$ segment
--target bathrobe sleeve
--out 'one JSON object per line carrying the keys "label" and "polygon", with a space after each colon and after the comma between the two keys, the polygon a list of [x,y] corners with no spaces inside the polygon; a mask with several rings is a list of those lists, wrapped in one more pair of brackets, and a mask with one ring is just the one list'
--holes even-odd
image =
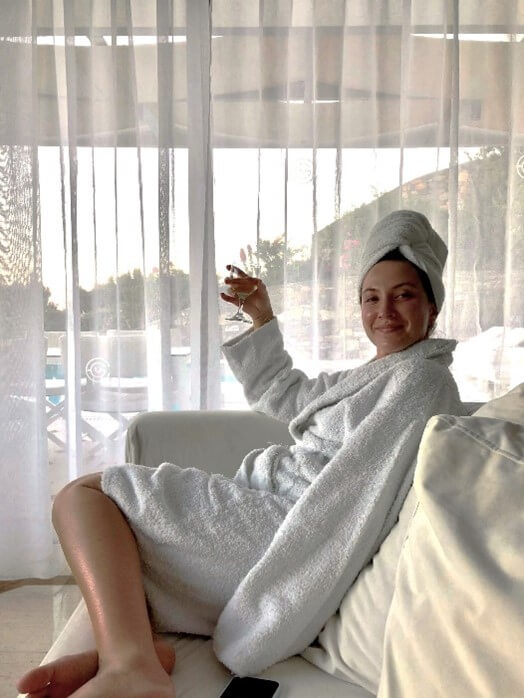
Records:
{"label": "bathrobe sleeve", "polygon": [[287,423],[293,420],[302,410],[307,405],[349,375],[349,370],[330,373],[321,372],[316,378],[311,379],[302,371],[293,367],[291,357],[284,348],[283,339],[277,320],[273,320],[256,330],[251,329],[223,345],[223,352],[235,376],[243,386],[246,398],[251,408]]}

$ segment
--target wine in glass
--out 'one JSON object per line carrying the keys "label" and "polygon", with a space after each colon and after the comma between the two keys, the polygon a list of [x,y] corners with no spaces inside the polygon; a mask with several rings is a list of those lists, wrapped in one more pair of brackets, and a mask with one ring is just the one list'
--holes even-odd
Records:
{"label": "wine in glass", "polygon": [[[235,313],[231,316],[225,318],[226,320],[250,323],[251,321],[249,317],[244,314],[243,307],[245,300],[253,293],[257,290],[257,284],[255,283],[248,288],[244,288],[241,290],[231,288],[231,292],[239,299],[239,304]],[[229,278],[236,279],[244,278],[249,276],[234,264],[229,264]]]}

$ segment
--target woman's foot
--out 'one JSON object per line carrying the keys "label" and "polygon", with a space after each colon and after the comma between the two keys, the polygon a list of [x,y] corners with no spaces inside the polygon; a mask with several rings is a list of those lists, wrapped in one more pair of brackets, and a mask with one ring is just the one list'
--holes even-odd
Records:
{"label": "woman's foot", "polygon": [[174,687],[170,678],[157,660],[151,661],[138,655],[133,661],[115,664],[109,663],[99,667],[96,675],[72,694],[72,698],[175,698]]}
{"label": "woman's foot", "polygon": [[[20,693],[25,693],[32,698],[65,698],[72,695],[77,690],[96,676],[98,668],[98,654],[95,650],[64,656],[48,664],[37,667],[24,675],[17,683],[17,688]],[[156,639],[154,644],[160,663],[167,674],[171,674],[175,663],[175,650],[163,640]]]}

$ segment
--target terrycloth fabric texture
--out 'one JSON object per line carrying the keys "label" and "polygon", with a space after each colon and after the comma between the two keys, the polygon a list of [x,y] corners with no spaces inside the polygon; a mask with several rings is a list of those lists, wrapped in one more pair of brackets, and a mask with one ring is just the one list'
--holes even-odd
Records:
{"label": "terrycloth fabric texture", "polygon": [[382,670],[378,698],[439,698],[446,696],[485,698],[518,698],[524,695],[524,665],[521,658],[524,645],[524,521],[523,506],[524,478],[524,387],[523,383],[503,397],[484,406],[471,417],[436,416],[429,421],[421,443],[414,484],[419,503],[400,557],[391,608],[387,619]]}
{"label": "terrycloth fabric texture", "polygon": [[292,501],[268,492],[243,488],[222,475],[210,474],[194,468],[182,468],[170,462],[155,468],[132,464],[108,467],[102,474],[102,490],[114,500],[124,514],[135,536],[140,555],[144,585],[153,626],[157,632],[178,631],[212,636],[219,615],[241,581],[264,554],[277,530],[293,505]]}
{"label": "terrycloth fabric texture", "polygon": [[376,696],[378,688],[383,656],[383,649],[386,621],[394,592],[396,572],[402,548],[417,502],[415,491],[412,486],[400,511],[399,519],[386,538],[372,560],[361,572],[343,599],[338,611],[330,617],[313,645],[305,649],[302,656],[316,666],[344,681],[358,684]]}
{"label": "terrycloth fabric texture", "polygon": [[387,215],[375,224],[364,243],[361,255],[359,275],[359,295],[362,289],[363,280],[368,271],[387,253],[397,248],[411,262],[424,271],[428,275],[435,298],[438,312],[443,305],[445,294],[442,278],[444,267],[448,253],[446,245],[423,214],[409,210],[399,210]]}
{"label": "terrycloth fabric texture", "polygon": [[456,341],[431,339],[352,370],[311,378],[293,367],[289,355],[285,352],[276,319],[254,332],[249,332],[225,345],[224,352],[252,407],[289,423],[296,444],[289,448],[273,447],[247,455],[236,479],[249,487],[264,487],[297,500],[262,558],[245,577],[220,616],[213,639],[218,658],[239,674],[257,673],[269,665],[303,650],[317,635],[363,567],[370,560],[397,519],[402,504],[410,486],[418,445],[428,417],[438,413],[464,414],[455,383],[448,369]]}
{"label": "terrycloth fabric texture", "polygon": [[427,419],[435,413],[462,413],[462,405],[448,367],[455,341],[428,339],[400,352],[352,370],[310,379],[292,366],[275,319],[255,332],[250,330],[223,349],[252,406],[289,424],[295,443],[292,447],[275,445],[248,453],[234,480],[173,466],[160,468],[157,476],[138,467],[107,468],[101,484],[130,520],[141,548],[148,599],[159,629],[209,633],[220,603],[225,606],[214,630],[214,645],[218,658],[236,674],[253,674],[303,649],[314,639],[361,569],[371,558],[394,523],[410,485],[418,444]]}

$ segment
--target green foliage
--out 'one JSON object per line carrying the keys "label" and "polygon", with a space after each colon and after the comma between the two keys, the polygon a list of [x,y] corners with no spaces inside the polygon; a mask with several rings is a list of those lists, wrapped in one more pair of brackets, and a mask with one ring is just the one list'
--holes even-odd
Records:
{"label": "green foliage", "polygon": [[296,248],[286,247],[284,234],[272,240],[260,239],[255,250],[248,244],[245,251],[242,247],[239,256],[247,273],[256,277],[263,278],[264,282],[269,288],[282,285],[285,281],[289,283],[298,282],[307,283],[311,278],[311,259],[303,256],[303,248]]}
{"label": "green foliage", "polygon": [[467,268],[471,257],[471,248],[475,246],[478,270],[495,272],[502,274],[505,268],[507,251],[511,253],[512,264],[517,268],[521,268],[524,260],[524,180],[518,174],[515,167],[520,151],[515,152],[510,160],[510,150],[504,147],[486,146],[471,160],[468,169],[470,180],[459,215],[460,228],[464,242],[464,258],[461,262],[462,268]]}
{"label": "green foliage", "polygon": [[[169,274],[162,278],[156,269],[145,280],[140,268],[119,276],[117,282],[111,276],[104,284],[98,284],[91,290],[79,289],[81,331],[91,330],[101,332],[118,327],[122,330],[138,330],[145,329],[145,314],[148,309],[148,322],[158,322],[161,303],[161,283],[165,290],[165,303],[169,303],[171,310],[171,325],[176,326],[180,321],[180,316],[187,313],[189,306],[189,275],[170,265]],[[66,311],[58,309],[55,303],[50,301],[50,290],[44,287],[43,293],[45,330],[66,330]]]}
{"label": "green foliage", "polygon": [[56,331],[65,330],[66,320],[65,311],[59,309],[55,302],[50,300],[51,292],[48,287],[43,287],[43,294],[44,316],[44,326],[46,331]]}

